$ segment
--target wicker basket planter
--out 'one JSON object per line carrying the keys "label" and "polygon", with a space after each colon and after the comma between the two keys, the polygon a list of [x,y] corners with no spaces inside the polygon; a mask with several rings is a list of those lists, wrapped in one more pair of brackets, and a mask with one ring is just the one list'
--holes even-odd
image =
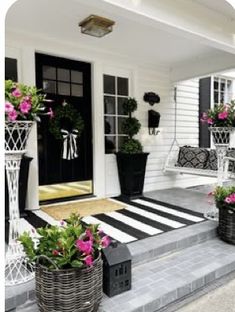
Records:
{"label": "wicker basket planter", "polygon": [[[52,260],[42,256],[40,256],[36,265],[36,295],[39,311],[44,312],[93,312],[97,311],[102,298],[102,276],[103,272],[101,255],[99,254],[92,267],[84,268],[80,269],[76,268],[66,269],[57,269]],[[45,259],[50,262],[55,266],[55,270],[50,270],[41,264]]]}
{"label": "wicker basket planter", "polygon": [[224,206],[225,204],[216,203],[219,210],[219,217],[218,234],[219,236],[222,240],[235,245],[235,208],[229,207],[228,205]]}

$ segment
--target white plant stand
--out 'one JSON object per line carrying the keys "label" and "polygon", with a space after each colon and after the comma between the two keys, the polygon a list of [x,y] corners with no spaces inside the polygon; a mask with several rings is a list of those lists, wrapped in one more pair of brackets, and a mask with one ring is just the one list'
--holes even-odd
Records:
{"label": "white plant stand", "polygon": [[25,148],[30,131],[33,125],[33,121],[17,121],[13,122],[5,122],[5,163],[9,196],[9,241],[5,264],[5,282],[6,286],[11,286],[23,283],[31,280],[34,276],[34,269],[32,265],[27,262],[27,258],[23,250],[21,243],[17,241],[19,234],[19,227],[20,217],[18,201],[19,183],[19,175],[21,160],[23,155],[26,151]]}
{"label": "white plant stand", "polygon": [[[233,127],[210,127],[209,129],[212,135],[214,145],[215,145],[217,156],[217,186],[223,186],[224,176],[225,170],[225,159],[230,142],[230,136],[234,129]],[[218,210],[216,206],[217,205],[213,205],[211,209],[204,214],[205,218],[209,219],[210,220],[218,221]]]}

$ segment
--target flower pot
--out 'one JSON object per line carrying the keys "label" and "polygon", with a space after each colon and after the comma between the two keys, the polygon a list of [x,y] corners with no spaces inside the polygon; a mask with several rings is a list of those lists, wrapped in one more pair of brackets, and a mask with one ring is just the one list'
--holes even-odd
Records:
{"label": "flower pot", "polygon": [[222,240],[235,245],[235,208],[232,207],[227,204],[223,203],[224,204],[218,203],[216,204],[219,210],[219,217],[218,234],[219,236]]}
{"label": "flower pot", "polygon": [[[93,312],[97,311],[102,298],[102,264],[101,253],[94,262],[92,267],[82,268],[58,269],[52,261],[52,260],[44,256],[40,256],[37,261],[35,273],[36,281],[36,295],[39,311],[44,312],[50,312],[54,311],[61,312],[68,312],[72,311],[81,312]],[[41,264],[42,261],[48,261],[55,266],[55,269],[49,269]]]}
{"label": "flower pot", "polygon": [[33,121],[21,121],[7,122],[6,120],[5,125],[5,150],[6,152],[19,151],[25,151],[26,145],[28,138],[30,132],[34,123]]}
{"label": "flower pot", "polygon": [[142,196],[144,183],[146,164],[149,153],[143,153],[129,154],[117,152],[116,154],[118,170],[120,186],[121,190],[121,195],[125,197],[132,198]]}
{"label": "flower pot", "polygon": [[230,134],[233,132],[234,128],[232,127],[210,127],[209,130],[210,130],[212,134],[213,142],[216,145],[226,145],[228,146],[230,142]]}

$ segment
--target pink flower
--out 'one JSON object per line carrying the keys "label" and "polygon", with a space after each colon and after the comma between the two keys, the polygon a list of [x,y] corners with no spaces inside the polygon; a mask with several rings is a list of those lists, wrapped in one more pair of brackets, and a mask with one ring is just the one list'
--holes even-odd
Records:
{"label": "pink flower", "polygon": [[229,112],[225,111],[223,112],[222,112],[218,114],[218,118],[221,120],[227,119],[228,115],[228,113]]}
{"label": "pink flower", "polygon": [[230,197],[226,197],[225,200],[226,203],[230,204],[231,202],[231,201]]}
{"label": "pink flower", "polygon": [[200,120],[202,122],[207,122],[208,117],[207,113],[204,112],[204,114],[203,112]]}
{"label": "pink flower", "polygon": [[213,125],[213,121],[214,122],[212,118],[208,118],[207,121],[207,123],[211,125],[212,123]]}
{"label": "pink flower", "polygon": [[16,120],[18,115],[16,111],[14,110],[8,113],[8,120],[11,121],[15,121]]}
{"label": "pink flower", "polygon": [[87,254],[87,255],[91,253],[92,251],[92,243],[93,245],[92,241],[88,240],[90,241],[77,240],[76,243],[76,248],[80,250],[83,253]]}
{"label": "pink flower", "polygon": [[48,115],[50,119],[54,117],[54,113],[52,109],[50,108],[49,107],[49,112],[46,114]]}
{"label": "pink flower", "polygon": [[12,94],[13,96],[18,98],[19,97],[23,96],[22,95],[21,91],[17,88],[12,92]]}
{"label": "pink flower", "polygon": [[8,113],[13,111],[14,110],[14,106],[9,102],[5,102],[5,112],[7,112]]}
{"label": "pink flower", "polygon": [[224,201],[229,204],[234,204],[235,202],[235,193],[234,193],[230,194],[230,195],[226,197]]}
{"label": "pink flower", "polygon": [[102,229],[101,228],[98,232],[99,235],[102,236],[104,235],[104,233]]}
{"label": "pink flower", "polygon": [[90,239],[88,240],[93,241],[94,238],[93,237],[92,233],[90,229],[86,229],[86,236]]}
{"label": "pink flower", "polygon": [[53,250],[52,253],[54,256],[58,256],[59,255],[59,251],[57,250]]}
{"label": "pink flower", "polygon": [[101,240],[101,244],[103,248],[105,248],[109,246],[110,242],[110,238],[108,236],[104,236]]}
{"label": "pink flower", "polygon": [[22,113],[27,114],[31,108],[32,106],[30,102],[29,101],[25,101],[24,99],[24,101],[20,103],[19,107]]}
{"label": "pink flower", "polygon": [[62,226],[62,228],[65,224],[65,223],[62,219],[60,222],[60,226]]}
{"label": "pink flower", "polygon": [[84,261],[87,266],[92,266],[93,264],[93,259],[91,255],[89,255],[85,257]]}

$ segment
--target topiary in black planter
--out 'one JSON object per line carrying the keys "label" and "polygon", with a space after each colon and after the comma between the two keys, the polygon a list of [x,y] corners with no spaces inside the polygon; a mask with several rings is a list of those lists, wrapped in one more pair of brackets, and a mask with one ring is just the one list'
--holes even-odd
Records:
{"label": "topiary in black planter", "polygon": [[144,153],[141,143],[137,140],[132,137],[139,132],[141,125],[139,121],[136,118],[132,117],[132,113],[137,109],[137,101],[133,98],[128,98],[123,104],[123,109],[126,114],[128,114],[128,118],[122,123],[122,127],[123,133],[127,135],[127,136],[120,148],[120,152],[116,153],[117,162],[121,194],[122,197],[132,198],[136,198],[142,196],[144,183],[145,174],[147,158],[150,153]]}

